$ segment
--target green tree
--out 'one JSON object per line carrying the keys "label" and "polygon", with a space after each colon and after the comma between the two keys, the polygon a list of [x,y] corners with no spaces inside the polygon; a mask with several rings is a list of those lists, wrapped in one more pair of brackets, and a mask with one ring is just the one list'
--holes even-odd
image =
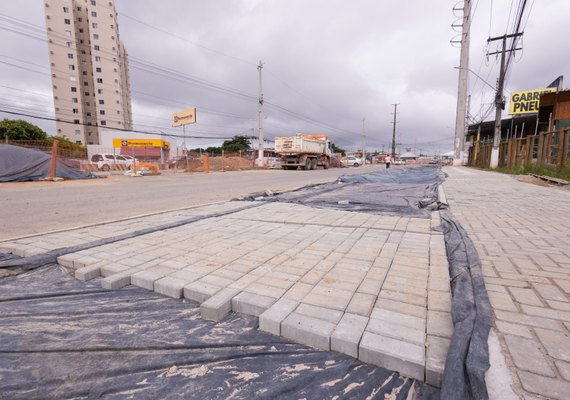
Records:
{"label": "green tree", "polygon": [[333,153],[340,153],[344,156],[346,153],[346,151],[345,150],[341,148],[336,146],[337,145],[333,143],[332,145],[332,149]]}
{"label": "green tree", "polygon": [[246,136],[241,136],[237,135],[239,136],[235,136],[230,140],[224,141],[221,147],[225,152],[233,153],[249,149],[251,145],[249,138]]}
{"label": "green tree", "polygon": [[205,153],[206,152],[211,155],[221,155],[222,153],[222,148],[220,147],[209,147],[205,149]]}
{"label": "green tree", "polygon": [[0,140],[5,140],[6,136],[10,140],[46,140],[48,137],[47,133],[37,126],[26,121],[22,120],[17,120],[3,119],[0,123]]}

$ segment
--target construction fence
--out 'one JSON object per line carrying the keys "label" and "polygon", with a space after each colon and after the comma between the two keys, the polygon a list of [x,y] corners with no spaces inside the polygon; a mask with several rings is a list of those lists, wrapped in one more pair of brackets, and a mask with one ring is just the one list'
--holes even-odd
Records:
{"label": "construction fence", "polygon": [[0,143],[37,150],[44,153],[56,156],[57,160],[74,169],[87,172],[131,171],[134,163],[137,168],[147,166],[154,170],[172,170],[176,172],[201,172],[246,170],[256,168],[256,152],[248,151],[233,153],[212,154],[187,151],[182,155],[168,159],[157,160],[141,158],[132,159],[134,157],[110,152],[105,153],[89,154],[86,147],[63,141],[49,140],[37,140],[29,141],[5,139]]}
{"label": "construction fence", "polygon": [[[540,167],[544,166],[559,172],[563,170],[566,166],[570,165],[570,150],[569,146],[570,136],[570,128],[565,128],[550,132],[545,132],[521,138],[514,138],[502,141],[499,148],[499,157],[498,166],[501,168],[511,168],[531,166],[531,165]],[[493,139],[485,140],[475,141],[469,152],[469,166],[475,167],[488,168],[490,164],[493,141]]]}

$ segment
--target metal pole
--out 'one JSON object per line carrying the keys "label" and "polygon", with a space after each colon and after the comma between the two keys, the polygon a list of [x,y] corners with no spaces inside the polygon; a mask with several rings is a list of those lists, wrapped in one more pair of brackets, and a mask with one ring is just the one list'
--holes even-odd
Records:
{"label": "metal pole", "polygon": [[454,152],[454,165],[463,165],[464,154],[466,110],[469,59],[471,12],[471,0],[464,0],[462,31],[459,74],[458,83],[458,92],[455,131]]}
{"label": "metal pole", "polygon": [[264,164],[264,143],[263,122],[263,105],[264,101],[263,97],[262,76],[262,72],[263,64],[261,60],[257,67],[259,74],[259,133],[258,156],[258,166],[262,167]]}
{"label": "metal pole", "polygon": [[366,163],[366,153],[365,146],[366,146],[365,142],[366,138],[365,133],[365,119],[363,116],[362,123],[362,134],[363,138],[362,149],[362,162],[364,167]]}

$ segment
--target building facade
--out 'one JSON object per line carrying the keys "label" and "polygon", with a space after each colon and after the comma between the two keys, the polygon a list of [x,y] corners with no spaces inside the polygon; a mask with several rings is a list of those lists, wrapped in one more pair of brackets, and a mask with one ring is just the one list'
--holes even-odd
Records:
{"label": "building facade", "polygon": [[100,144],[100,130],[119,129],[132,129],[132,115],[127,53],[119,36],[117,16],[113,0],[46,0],[44,5],[52,79],[57,135],[65,137],[76,143],[87,144]]}

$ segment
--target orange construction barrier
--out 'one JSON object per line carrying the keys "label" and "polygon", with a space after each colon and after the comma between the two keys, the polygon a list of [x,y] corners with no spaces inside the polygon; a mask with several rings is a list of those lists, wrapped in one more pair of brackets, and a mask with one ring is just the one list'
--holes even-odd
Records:
{"label": "orange construction barrier", "polygon": [[209,157],[207,153],[205,153],[204,156],[204,172],[206,173],[210,173],[210,168]]}

